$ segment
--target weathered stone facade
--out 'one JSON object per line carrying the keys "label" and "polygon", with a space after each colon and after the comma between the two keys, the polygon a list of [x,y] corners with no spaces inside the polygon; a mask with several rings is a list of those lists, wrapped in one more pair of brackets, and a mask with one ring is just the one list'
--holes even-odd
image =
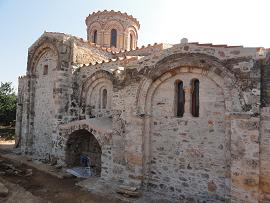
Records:
{"label": "weathered stone facade", "polygon": [[[86,18],[88,41],[64,34],[46,32],[29,48],[27,74],[19,79],[19,95],[16,127],[17,135],[17,143],[23,153],[31,155],[38,159],[57,162],[63,165],[75,165],[80,153],[87,153],[92,160],[94,170],[101,179],[137,187],[143,190],[158,193],[169,198],[173,201],[208,202],[251,202],[270,202],[270,81],[269,50],[261,48],[247,48],[235,46],[189,43],[184,40],[179,44],[174,45],[162,44],[149,45],[141,48],[136,48],[139,25],[138,21],[131,16],[119,12],[106,11],[94,13]],[[182,82],[184,94],[184,113],[182,117],[176,115],[177,103],[176,84],[177,80]],[[199,116],[193,116],[193,82],[196,78],[199,82]],[[110,32],[113,28],[117,30],[117,46],[110,48]],[[96,44],[92,43],[93,33],[97,29]],[[129,40],[131,34],[135,37]]]}

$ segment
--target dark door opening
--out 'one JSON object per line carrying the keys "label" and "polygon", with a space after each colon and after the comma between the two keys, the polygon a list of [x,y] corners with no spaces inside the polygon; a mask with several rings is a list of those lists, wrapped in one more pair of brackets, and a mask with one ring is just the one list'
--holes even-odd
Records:
{"label": "dark door opening", "polygon": [[66,146],[66,163],[68,167],[82,166],[82,157],[88,157],[89,161],[89,165],[91,170],[95,176],[100,176],[101,174],[101,157],[102,151],[100,146],[97,140],[94,136],[93,134],[86,130],[77,130],[70,135]]}

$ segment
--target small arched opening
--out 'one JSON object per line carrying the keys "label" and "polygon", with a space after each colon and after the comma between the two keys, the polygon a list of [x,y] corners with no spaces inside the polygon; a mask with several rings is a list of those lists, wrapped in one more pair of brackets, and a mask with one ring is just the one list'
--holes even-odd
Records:
{"label": "small arched opening", "polygon": [[94,30],[93,35],[92,41],[93,43],[97,43],[97,30]]}
{"label": "small arched opening", "polygon": [[111,40],[110,47],[117,47],[117,30],[116,29],[112,29],[111,32]]}
{"label": "small arched opening", "polygon": [[130,50],[134,49],[133,48],[133,36],[130,32]]}
{"label": "small arched opening", "polygon": [[179,80],[175,81],[175,101],[176,117],[183,117],[185,109],[184,110],[185,102],[185,94],[183,84],[183,82]]}
{"label": "small arched opening", "polygon": [[98,142],[94,135],[88,131],[83,129],[84,130],[78,130],[71,133],[68,139],[66,146],[66,162],[67,166],[71,167],[75,167],[84,165],[86,163],[81,163],[84,162],[83,158],[87,158],[89,161],[89,163],[87,167],[90,167],[92,177],[93,176],[100,176],[101,174],[101,156],[102,152],[101,147]]}

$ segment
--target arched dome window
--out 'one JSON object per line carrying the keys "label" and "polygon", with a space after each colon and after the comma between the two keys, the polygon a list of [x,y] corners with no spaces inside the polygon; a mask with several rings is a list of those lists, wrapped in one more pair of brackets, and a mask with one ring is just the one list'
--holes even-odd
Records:
{"label": "arched dome window", "polygon": [[110,46],[112,47],[116,47],[117,43],[117,30],[116,29],[112,29],[111,32],[111,41]]}
{"label": "arched dome window", "polygon": [[134,49],[133,48],[133,36],[130,32],[130,50]]}
{"label": "arched dome window", "polygon": [[97,43],[97,30],[94,30],[93,35],[92,43],[93,41],[93,43]]}

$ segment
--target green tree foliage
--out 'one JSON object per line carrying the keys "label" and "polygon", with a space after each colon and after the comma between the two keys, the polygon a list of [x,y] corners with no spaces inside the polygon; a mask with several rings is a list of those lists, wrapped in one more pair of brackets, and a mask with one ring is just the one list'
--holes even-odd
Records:
{"label": "green tree foliage", "polygon": [[16,109],[17,97],[13,88],[12,87],[12,83],[10,82],[2,83],[1,81],[0,92],[0,124],[2,124],[7,125],[16,120]]}

